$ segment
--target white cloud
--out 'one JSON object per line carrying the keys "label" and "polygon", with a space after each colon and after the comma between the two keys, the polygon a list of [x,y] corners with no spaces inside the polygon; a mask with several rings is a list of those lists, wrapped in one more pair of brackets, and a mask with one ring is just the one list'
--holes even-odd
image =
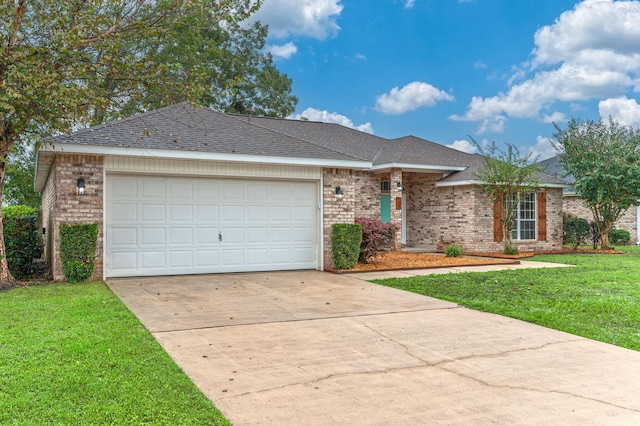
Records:
{"label": "white cloud", "polygon": [[532,53],[532,60],[517,68],[509,82],[507,91],[491,97],[473,97],[465,114],[450,116],[454,120],[489,122],[497,117],[533,118],[543,121],[563,121],[565,117],[555,111],[543,116],[542,111],[548,110],[557,102],[573,103],[591,99],[601,99],[622,96],[627,90],[640,90],[640,79],[637,74],[640,67],[640,25],[640,1],[585,0],[563,14],[551,25],[540,28],[534,35],[535,48]]}
{"label": "white cloud", "polygon": [[265,48],[268,52],[272,54],[274,58],[289,59],[293,54],[297,53],[297,48],[293,42],[289,42],[282,45],[267,45]]}
{"label": "white cloud", "polygon": [[292,119],[307,119],[311,121],[316,121],[328,123],[335,123],[364,132],[374,134],[373,126],[369,122],[359,125],[355,125],[352,120],[345,116],[334,112],[329,112],[325,110],[320,110],[313,108],[306,108],[302,113],[291,116]]}
{"label": "white cloud", "polygon": [[470,142],[466,140],[457,140],[452,143],[453,144],[446,145],[447,147],[455,149],[464,152],[473,154],[478,152],[478,148]]}
{"label": "white cloud", "polygon": [[262,6],[248,21],[253,22],[258,21],[269,26],[269,35],[280,38],[296,35],[306,36],[316,38],[321,40],[336,34],[340,28],[336,22],[343,9],[340,0],[265,0]]}
{"label": "white cloud", "polygon": [[555,149],[550,138],[539,136],[536,139],[536,145],[528,147],[527,153],[531,153],[533,157],[538,157],[538,161],[540,161],[554,156],[557,154]]}
{"label": "white cloud", "polygon": [[610,117],[623,125],[636,127],[640,127],[640,106],[636,99],[630,99],[625,96],[604,100],[599,103],[599,113],[602,120],[606,120]]}
{"label": "white cloud", "polygon": [[415,0],[406,0],[405,4],[405,8],[412,8],[415,4]]}
{"label": "white cloud", "polygon": [[434,106],[436,102],[445,100],[450,101],[456,100],[453,96],[427,83],[415,81],[406,85],[401,88],[395,87],[387,94],[383,94],[377,97],[376,102],[376,109],[386,114],[401,114],[425,106]]}
{"label": "white cloud", "polygon": [[362,60],[366,60],[367,59],[366,55],[359,53],[357,54],[356,55],[356,59]]}

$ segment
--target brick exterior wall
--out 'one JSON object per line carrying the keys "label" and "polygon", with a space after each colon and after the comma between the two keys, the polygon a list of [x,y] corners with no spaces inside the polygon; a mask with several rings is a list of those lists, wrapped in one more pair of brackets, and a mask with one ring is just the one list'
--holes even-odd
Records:
{"label": "brick exterior wall", "polygon": [[[564,196],[563,203],[563,209],[564,213],[577,217],[586,219],[590,222],[593,221],[593,215],[583,200],[574,195]],[[614,225],[616,229],[620,229],[627,230],[631,236],[630,244],[638,244],[638,222],[637,217],[638,211],[638,207],[632,205],[625,213]]]}
{"label": "brick exterior wall", "polygon": [[[66,223],[82,224],[98,222],[99,230],[96,254],[96,260],[93,279],[103,279],[103,170],[103,157],[82,155],[58,154],[55,159],[45,188],[43,192],[43,222],[47,229],[45,237],[46,256],[49,262],[52,278],[57,281],[64,280],[60,259],[60,225]],[[84,178],[86,189],[85,195],[81,196],[77,195],[77,181],[80,177]]]}
{"label": "brick exterior wall", "polygon": [[[380,183],[379,176],[368,172],[356,171],[349,169],[323,169],[323,246],[324,268],[330,269],[334,267],[332,258],[331,237],[332,225],[336,223],[354,223],[355,217],[380,218]],[[336,186],[340,186],[344,193],[342,199],[338,199],[335,192]]]}
{"label": "brick exterior wall", "polygon": [[[441,175],[422,173],[404,173],[407,205],[407,227],[406,246],[419,248],[429,251],[442,251],[449,244],[459,244],[468,252],[501,251],[503,247],[502,242],[493,242],[493,203],[479,186],[436,187],[435,183]],[[562,248],[562,189],[548,189],[547,194],[547,241],[515,241],[516,245],[523,251],[536,250],[550,250]]]}

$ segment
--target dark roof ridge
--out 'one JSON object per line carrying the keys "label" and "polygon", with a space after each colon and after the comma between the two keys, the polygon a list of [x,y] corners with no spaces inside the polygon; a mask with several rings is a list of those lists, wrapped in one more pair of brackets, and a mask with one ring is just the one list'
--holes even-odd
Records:
{"label": "dark roof ridge", "polygon": [[[321,145],[302,137],[294,136],[278,130],[263,126],[258,123],[252,122],[250,120],[251,115],[239,114],[226,114],[230,117],[241,122],[250,124],[272,132],[310,144],[320,148],[326,149],[339,154],[348,156],[365,161],[371,161],[371,160],[362,156],[355,156],[351,154],[347,154],[334,148]],[[328,124],[332,124],[356,131],[360,131],[335,123],[329,123],[305,120],[294,120],[292,121],[316,123],[325,125]],[[290,119],[285,118],[258,116],[253,116],[261,119],[288,120]],[[241,119],[249,116],[247,121]]]}

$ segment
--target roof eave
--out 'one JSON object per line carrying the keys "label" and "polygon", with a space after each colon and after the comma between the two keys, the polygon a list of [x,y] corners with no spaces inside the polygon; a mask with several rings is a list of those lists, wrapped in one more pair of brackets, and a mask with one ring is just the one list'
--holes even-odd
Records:
{"label": "roof eave", "polygon": [[57,144],[53,146],[49,145],[44,146],[38,151],[34,186],[36,192],[41,192],[44,188],[53,161],[49,161],[57,154],[75,154],[156,158],[209,161],[262,164],[327,167],[369,170],[372,166],[372,162],[354,159],[350,160],[308,158],[294,157],[270,156],[246,154],[170,150],[124,147],[117,147],[75,144]]}
{"label": "roof eave", "polygon": [[[436,182],[436,187],[447,187],[469,185],[484,185],[483,181],[475,180],[457,180],[459,181],[454,181]],[[572,185],[556,183],[550,183],[542,182],[538,187],[545,188],[567,188],[572,187]]]}
{"label": "roof eave", "polygon": [[457,166],[435,165],[430,165],[406,163],[394,163],[386,163],[374,165],[370,170],[377,172],[381,172],[389,170],[393,168],[401,168],[403,171],[412,172],[447,173],[466,170],[467,166]]}

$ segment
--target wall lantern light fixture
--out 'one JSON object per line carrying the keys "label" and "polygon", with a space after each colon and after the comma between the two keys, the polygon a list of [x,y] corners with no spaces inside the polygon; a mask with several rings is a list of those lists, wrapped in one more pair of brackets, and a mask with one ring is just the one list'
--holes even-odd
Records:
{"label": "wall lantern light fixture", "polygon": [[84,195],[85,193],[85,182],[84,178],[78,178],[77,183],[77,191],[78,195]]}
{"label": "wall lantern light fixture", "polygon": [[339,200],[343,198],[344,193],[340,186],[336,186],[335,190],[336,196],[337,199]]}

